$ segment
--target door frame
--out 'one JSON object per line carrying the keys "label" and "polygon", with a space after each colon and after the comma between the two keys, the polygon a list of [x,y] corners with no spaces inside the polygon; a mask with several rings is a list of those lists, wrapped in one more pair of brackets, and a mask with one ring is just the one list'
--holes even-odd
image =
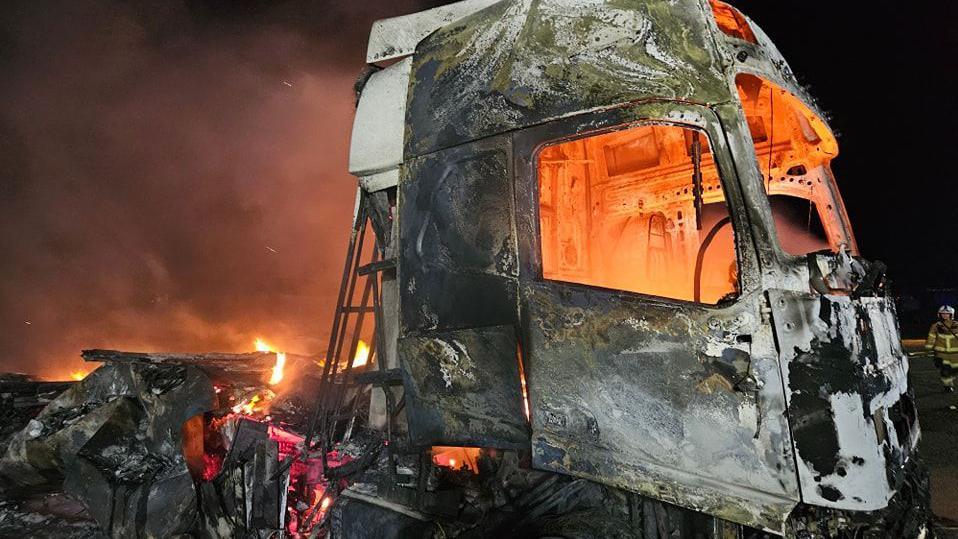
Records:
{"label": "door frame", "polygon": [[[761,268],[753,240],[752,225],[726,136],[717,115],[705,106],[658,100],[576,115],[513,133],[519,274],[520,345],[523,351],[532,416],[533,467],[595,480],[732,521],[781,533],[786,518],[799,499],[790,434],[784,414],[784,394],[776,346],[762,288]],[[543,279],[541,261],[537,169],[537,154],[546,145],[648,123],[663,123],[698,129],[707,134],[719,173],[732,222],[741,290],[735,302],[713,305]],[[537,343],[543,340],[535,311],[551,310],[555,305],[539,306],[536,297],[559,303],[566,301],[582,306],[586,318],[605,308],[613,317],[649,309],[660,313],[674,311],[678,317],[707,323],[691,332],[698,340],[684,351],[686,366],[690,355],[700,355],[698,341],[712,347],[711,333],[735,340],[734,332],[748,333],[749,363],[744,372],[756,383],[748,391],[754,391],[757,425],[770,426],[774,440],[763,450],[760,478],[745,486],[707,472],[676,468],[628,455],[632,462],[621,462],[614,446],[603,445],[602,437],[610,419],[571,411],[571,415],[555,414],[543,403],[556,393],[550,380],[537,380]],[[567,428],[596,435],[592,440],[570,435],[569,439],[550,435]],[[613,323],[645,323],[632,317]],[[549,369],[542,366],[545,379]]]}

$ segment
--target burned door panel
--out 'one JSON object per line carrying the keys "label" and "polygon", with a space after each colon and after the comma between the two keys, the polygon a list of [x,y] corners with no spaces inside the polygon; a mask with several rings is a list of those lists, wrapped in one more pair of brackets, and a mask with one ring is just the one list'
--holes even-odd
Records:
{"label": "burned door panel", "polygon": [[525,346],[533,429],[533,462],[536,467],[585,477],[754,526],[777,530],[799,496],[789,456],[790,449],[776,358],[753,355],[747,338],[758,328],[757,312],[749,301],[715,313],[696,306],[638,301],[606,291],[545,282],[523,284]]}
{"label": "burned door panel", "polygon": [[410,161],[401,187],[400,245],[400,301],[403,333],[511,324],[516,320],[516,289],[517,263],[511,176],[511,156],[507,138],[499,138],[450,149]]}
{"label": "burned door panel", "polygon": [[528,426],[523,413],[515,331],[517,316],[517,259],[514,221],[510,138],[499,137],[439,152],[409,161],[400,189],[400,241],[399,280],[401,331],[398,353],[403,372],[410,437],[413,443],[498,447],[528,447]]}
{"label": "burned door panel", "polygon": [[907,385],[908,362],[900,347],[892,302],[886,298],[872,297],[853,299],[848,295],[823,295],[807,292],[771,290],[769,294],[777,338],[780,344],[783,374],[803,500],[807,503],[852,510],[873,510],[885,507],[902,480],[903,465],[917,440],[918,426]]}
{"label": "burned door panel", "polygon": [[414,445],[442,445],[523,448],[528,446],[529,432],[523,409],[515,330],[512,325],[494,327],[458,330],[400,339],[399,351],[402,362],[410,438]]}

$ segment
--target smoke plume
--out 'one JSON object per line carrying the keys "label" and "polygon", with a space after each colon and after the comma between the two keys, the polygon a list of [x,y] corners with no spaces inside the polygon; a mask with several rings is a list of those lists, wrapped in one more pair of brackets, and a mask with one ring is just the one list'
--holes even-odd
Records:
{"label": "smoke plume", "polygon": [[432,7],[417,1],[339,2],[339,7],[304,0],[274,3],[205,1],[131,2],[100,0],[5,1],[0,17],[0,246],[4,259],[0,273],[0,371],[23,371],[58,377],[84,366],[78,356],[82,348],[104,347],[137,350],[249,351],[257,335],[288,351],[313,354],[322,351],[338,285],[353,206],[355,183],[345,170],[354,101],[352,85],[363,64],[367,32],[372,20]]}

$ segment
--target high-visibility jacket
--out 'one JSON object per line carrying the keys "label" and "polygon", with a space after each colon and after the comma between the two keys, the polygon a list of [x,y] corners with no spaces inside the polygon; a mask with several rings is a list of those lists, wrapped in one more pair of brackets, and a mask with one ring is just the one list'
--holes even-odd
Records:
{"label": "high-visibility jacket", "polygon": [[947,321],[939,321],[931,326],[924,348],[934,351],[936,356],[947,362],[958,364],[958,322],[952,320]]}

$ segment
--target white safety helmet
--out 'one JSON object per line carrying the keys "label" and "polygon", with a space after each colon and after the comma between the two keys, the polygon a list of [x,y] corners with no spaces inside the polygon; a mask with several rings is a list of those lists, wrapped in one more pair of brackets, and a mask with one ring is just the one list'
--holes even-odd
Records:
{"label": "white safety helmet", "polygon": [[939,308],[938,313],[940,315],[944,314],[948,314],[951,315],[954,319],[955,312],[956,312],[955,308],[949,305],[943,305]]}

